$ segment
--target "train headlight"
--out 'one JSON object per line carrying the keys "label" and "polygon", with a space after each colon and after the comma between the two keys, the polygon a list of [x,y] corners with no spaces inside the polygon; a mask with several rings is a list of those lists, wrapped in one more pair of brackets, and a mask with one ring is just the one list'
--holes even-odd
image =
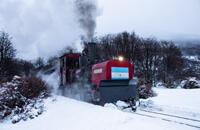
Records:
{"label": "train headlight", "polygon": [[118,58],[119,61],[124,61],[124,57],[120,56]]}

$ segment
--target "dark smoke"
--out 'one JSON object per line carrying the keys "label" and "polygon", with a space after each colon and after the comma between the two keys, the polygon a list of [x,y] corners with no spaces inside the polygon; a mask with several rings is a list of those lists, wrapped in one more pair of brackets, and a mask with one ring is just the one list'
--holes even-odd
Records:
{"label": "dark smoke", "polygon": [[86,33],[87,40],[91,40],[93,37],[95,30],[96,26],[97,10],[97,4],[96,0],[75,0],[75,7],[77,15],[78,19],[79,22],[81,27]]}

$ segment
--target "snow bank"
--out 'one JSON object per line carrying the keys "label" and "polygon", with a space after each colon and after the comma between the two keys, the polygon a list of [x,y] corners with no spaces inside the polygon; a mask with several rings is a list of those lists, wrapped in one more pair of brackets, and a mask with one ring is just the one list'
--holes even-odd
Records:
{"label": "snow bank", "polygon": [[133,130],[131,129],[142,130],[148,129],[157,130],[175,130],[179,129],[184,130],[192,130],[192,128],[187,126],[174,123],[166,122],[158,119],[154,119],[137,115],[132,113],[123,112],[114,107],[103,107],[82,102],[67,98],[59,96],[55,98],[49,98],[46,102],[46,112],[37,118],[33,120],[18,123],[14,125],[10,124],[11,123],[0,124],[0,130],[67,130],[65,129],[72,130],[82,130],[80,129],[87,130]]}

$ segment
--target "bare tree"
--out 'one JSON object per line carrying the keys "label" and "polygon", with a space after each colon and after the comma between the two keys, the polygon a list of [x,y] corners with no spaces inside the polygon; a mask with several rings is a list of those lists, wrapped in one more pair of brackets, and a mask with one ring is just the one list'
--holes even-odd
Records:
{"label": "bare tree", "polygon": [[182,57],[182,53],[180,49],[180,48],[177,47],[173,42],[161,41],[162,51],[162,63],[160,67],[160,76],[158,77],[162,78],[162,81],[168,85],[171,86],[176,79],[180,76],[183,70],[184,65],[184,61]]}
{"label": "bare tree", "polygon": [[12,67],[13,60],[16,54],[16,50],[15,50],[11,41],[12,38],[10,37],[8,33],[2,32],[0,32],[0,77],[4,77],[11,76],[11,74],[12,70],[11,72],[13,65]]}

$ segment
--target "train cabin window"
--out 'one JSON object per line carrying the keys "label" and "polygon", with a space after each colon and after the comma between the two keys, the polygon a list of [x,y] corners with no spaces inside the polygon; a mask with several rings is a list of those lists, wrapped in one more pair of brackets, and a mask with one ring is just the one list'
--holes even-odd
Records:
{"label": "train cabin window", "polygon": [[74,58],[72,57],[67,57],[66,60],[66,65],[68,66],[72,66],[73,68],[74,62]]}
{"label": "train cabin window", "polygon": [[79,68],[79,60],[76,60],[75,63],[75,67],[78,68]]}
{"label": "train cabin window", "polygon": [[64,59],[63,57],[60,61],[60,67],[64,67]]}
{"label": "train cabin window", "polygon": [[66,68],[66,57],[64,57],[63,64]]}

